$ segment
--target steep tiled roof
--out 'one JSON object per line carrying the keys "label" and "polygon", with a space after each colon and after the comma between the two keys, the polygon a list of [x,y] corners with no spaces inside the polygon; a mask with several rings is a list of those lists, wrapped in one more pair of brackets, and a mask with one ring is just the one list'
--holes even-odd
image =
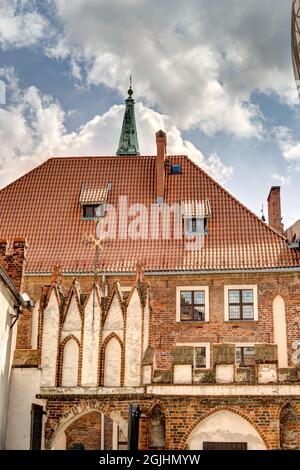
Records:
{"label": "steep tiled roof", "polygon": [[[51,159],[0,191],[0,237],[11,240],[17,236],[26,237],[29,247],[27,257],[27,272],[51,272],[59,264],[64,272],[89,272],[93,271],[94,246],[87,242],[87,235],[95,232],[95,222],[82,219],[80,200],[82,183],[92,188],[106,187],[108,181],[112,183],[107,202],[117,206],[119,196],[127,196],[129,204],[142,203],[149,207],[155,200],[156,177],[155,166],[155,157],[72,157]],[[170,162],[182,164],[182,174],[166,176],[166,202],[170,204],[186,201],[209,201],[212,215],[209,220],[208,235],[204,237],[203,247],[194,251],[186,249],[184,240],[114,240],[100,252],[99,267],[108,272],[134,272],[137,263],[141,263],[146,271],[215,270],[255,269],[300,266],[300,251],[288,249],[285,239],[259,219],[185,156],[171,156]]]}

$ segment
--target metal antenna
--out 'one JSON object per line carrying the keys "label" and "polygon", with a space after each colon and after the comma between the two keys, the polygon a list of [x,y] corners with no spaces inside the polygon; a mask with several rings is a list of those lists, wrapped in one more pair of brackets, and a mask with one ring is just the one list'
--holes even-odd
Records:
{"label": "metal antenna", "polygon": [[266,220],[264,213],[264,206],[262,203],[261,215],[262,213],[261,218],[261,219],[264,223]]}

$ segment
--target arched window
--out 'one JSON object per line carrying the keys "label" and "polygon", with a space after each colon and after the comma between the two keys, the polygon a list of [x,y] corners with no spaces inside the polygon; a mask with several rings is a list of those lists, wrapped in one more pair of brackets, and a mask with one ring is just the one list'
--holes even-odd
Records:
{"label": "arched window", "polygon": [[77,386],[78,382],[78,369],[79,349],[78,345],[75,339],[69,339],[65,345],[63,351],[63,360],[62,369],[61,386],[68,387],[72,387]]}
{"label": "arched window", "polygon": [[117,337],[112,337],[108,342],[105,349],[104,370],[104,386],[109,387],[119,387],[121,384],[121,347],[120,342],[115,338]]}
{"label": "arched window", "polygon": [[280,444],[282,449],[298,449],[299,447],[298,422],[298,418],[296,412],[290,404],[287,404],[282,410],[280,416]]}
{"label": "arched window", "polygon": [[149,448],[161,448],[165,447],[165,417],[160,407],[157,404],[153,409],[150,415],[149,420]]}

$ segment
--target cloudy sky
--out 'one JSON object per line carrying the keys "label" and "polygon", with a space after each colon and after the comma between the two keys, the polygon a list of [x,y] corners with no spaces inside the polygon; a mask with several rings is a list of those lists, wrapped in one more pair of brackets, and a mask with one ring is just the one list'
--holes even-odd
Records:
{"label": "cloudy sky", "polygon": [[300,103],[296,92],[291,62],[290,41],[291,0],[120,0],[0,0],[0,188],[53,155],[114,155],[117,148],[129,78],[132,73],[141,154],[155,154],[154,134],[160,127],[167,131],[169,153],[186,153],[258,215],[272,185],[281,185],[284,221],[286,226],[300,218]]}

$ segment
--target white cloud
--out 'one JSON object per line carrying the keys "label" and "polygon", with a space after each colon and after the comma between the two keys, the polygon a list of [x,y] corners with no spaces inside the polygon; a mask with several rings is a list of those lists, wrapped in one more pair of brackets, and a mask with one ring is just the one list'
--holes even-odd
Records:
{"label": "white cloud", "polygon": [[145,98],[147,104],[158,106],[162,113],[170,115],[181,129],[199,128],[210,135],[220,132],[225,132],[239,138],[260,137],[263,133],[261,117],[258,107],[251,104],[251,95],[255,91],[276,95],[280,100],[290,104],[296,102],[297,95],[292,73],[290,54],[290,0],[282,0],[274,5],[273,0],[252,1],[218,0],[211,2],[204,0],[171,0],[116,0],[78,0],[74,1],[56,0],[57,12],[64,29],[64,34],[59,36],[56,47],[48,49],[48,53],[65,59],[70,53],[72,69],[76,78],[86,76],[88,83],[95,84],[103,83],[107,86],[116,88],[123,94],[127,87],[129,74],[133,73],[136,96]]}
{"label": "white cloud", "polygon": [[[32,86],[24,90],[20,88],[12,69],[0,69],[0,77],[4,77],[9,82],[11,97],[10,105],[4,109],[0,109],[0,138],[2,143],[0,165],[0,186],[3,186],[51,156],[82,155],[114,155],[116,151],[124,112],[124,105],[112,106],[104,115],[96,116],[75,132],[68,132],[64,125],[66,114],[58,102],[54,101],[50,96],[42,95],[36,87]],[[146,155],[155,153],[155,132],[161,128],[167,131],[169,153],[182,153],[187,154],[197,163],[221,182],[230,177],[232,173],[232,168],[225,166],[217,155],[212,155],[207,158],[189,141],[183,139],[180,131],[169,116],[160,114],[139,102],[136,106],[136,111],[141,152]]]}
{"label": "white cloud", "polygon": [[287,176],[276,174],[278,173],[273,173],[272,177],[273,179],[274,180],[278,182],[283,186],[286,186],[290,184],[291,178],[290,176],[286,177]]}
{"label": "white cloud", "polygon": [[278,144],[284,158],[288,164],[288,167],[293,170],[300,171],[300,141],[295,141],[291,129],[284,126],[279,126],[274,128],[274,132],[275,138]]}
{"label": "white cloud", "polygon": [[0,45],[4,50],[11,47],[20,48],[18,47],[30,46],[39,42],[44,36],[47,30],[47,21],[41,14],[36,11],[36,2],[31,0],[0,0]]}

